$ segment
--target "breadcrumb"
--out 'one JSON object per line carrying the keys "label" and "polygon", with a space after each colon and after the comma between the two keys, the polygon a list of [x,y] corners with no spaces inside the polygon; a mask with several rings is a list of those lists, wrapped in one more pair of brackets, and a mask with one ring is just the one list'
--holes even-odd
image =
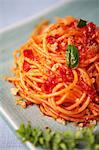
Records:
{"label": "breadcrumb", "polygon": [[10,90],[12,95],[17,95],[18,91],[20,90],[16,88],[11,88],[11,90]]}

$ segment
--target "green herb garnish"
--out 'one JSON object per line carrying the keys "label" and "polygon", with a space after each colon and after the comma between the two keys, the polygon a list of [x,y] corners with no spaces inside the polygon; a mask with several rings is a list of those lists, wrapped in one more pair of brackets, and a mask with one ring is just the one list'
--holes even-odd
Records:
{"label": "green herb garnish", "polygon": [[69,68],[73,68],[77,66],[78,65],[79,57],[78,49],[73,45],[68,45],[66,52],[66,59],[67,65]]}
{"label": "green herb garnish", "polygon": [[26,126],[23,124],[20,125],[20,128],[16,131],[17,133],[21,138],[23,142],[29,141],[30,142],[36,146],[39,146],[45,149],[50,150],[73,150],[81,148],[88,150],[99,150],[99,133],[95,134],[93,132],[93,128],[84,128],[79,130],[75,132],[71,131],[59,132],[54,132],[49,129],[47,129],[44,131],[38,128],[32,128],[30,124],[30,123]]}
{"label": "green herb garnish", "polygon": [[78,29],[79,28],[86,26],[87,22],[87,21],[80,19],[77,25]]}

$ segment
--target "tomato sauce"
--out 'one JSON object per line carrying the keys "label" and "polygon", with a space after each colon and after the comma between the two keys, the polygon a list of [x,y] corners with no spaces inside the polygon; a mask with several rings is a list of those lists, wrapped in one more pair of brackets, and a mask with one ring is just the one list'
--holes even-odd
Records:
{"label": "tomato sauce", "polygon": [[34,60],[34,56],[32,50],[25,49],[27,50],[23,50],[25,51],[23,52],[25,57],[29,58],[30,59]]}
{"label": "tomato sauce", "polygon": [[46,92],[47,93],[51,93],[53,88],[57,83],[57,79],[56,75],[51,75],[53,76],[48,77],[47,81],[46,79],[42,87],[42,90]]}
{"label": "tomato sauce", "polygon": [[47,42],[50,44],[54,44],[56,41],[55,37],[53,36],[48,36],[47,38]]}
{"label": "tomato sauce", "polygon": [[23,66],[23,70],[27,72],[30,70],[30,64],[26,61],[24,60]]}
{"label": "tomato sauce", "polygon": [[79,84],[83,91],[87,92],[88,95],[93,99],[95,96],[96,92],[94,88],[90,86],[85,82],[82,80],[81,81],[80,79]]}
{"label": "tomato sauce", "polygon": [[[23,51],[24,56],[32,60],[34,60],[34,58],[33,51],[31,49],[27,49]],[[23,66],[23,70],[27,72],[28,71],[30,70],[30,64],[26,61],[24,60]]]}
{"label": "tomato sauce", "polygon": [[73,74],[71,69],[64,67],[59,67],[59,69],[60,75],[64,83],[65,81],[65,83],[68,82],[72,82],[73,80]]}

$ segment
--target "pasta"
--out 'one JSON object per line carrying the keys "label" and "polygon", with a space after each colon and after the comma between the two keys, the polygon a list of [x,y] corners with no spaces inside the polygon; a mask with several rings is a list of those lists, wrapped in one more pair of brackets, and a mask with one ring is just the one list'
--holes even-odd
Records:
{"label": "pasta", "polygon": [[13,83],[17,90],[16,96],[17,94],[22,97],[21,101],[17,102],[18,104],[26,106],[30,105],[35,104],[39,105],[41,112],[46,115],[56,119],[63,119],[68,121],[79,122],[84,122],[82,123],[90,122],[90,120],[95,120],[99,121],[99,28],[94,23],[85,21],[81,19],[77,19],[71,16],[63,18],[57,18],[57,22],[50,25],[48,19],[39,24],[33,31],[30,37],[26,43],[22,46],[21,46],[19,50],[15,50],[13,54],[15,67],[13,69],[14,77],[8,77],[7,80]]}

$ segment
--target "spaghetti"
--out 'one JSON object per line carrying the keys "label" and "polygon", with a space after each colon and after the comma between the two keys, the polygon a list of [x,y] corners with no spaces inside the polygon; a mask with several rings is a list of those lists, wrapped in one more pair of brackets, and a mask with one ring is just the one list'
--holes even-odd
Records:
{"label": "spaghetti", "polygon": [[[25,104],[25,106],[31,105],[34,103],[39,105],[40,109],[45,115],[50,116],[56,119],[62,119],[75,122],[88,122],[91,120],[95,120],[99,121],[99,28],[94,23],[90,22],[84,22],[83,26],[81,26],[81,21],[79,24],[79,19],[76,19],[70,16],[65,18],[57,18],[56,23],[49,25],[49,21],[44,21],[35,28],[30,37],[28,41],[18,50],[14,50],[14,62],[16,66],[13,69],[14,77],[8,77],[7,80],[13,83],[18,90],[16,94],[22,97],[22,100],[18,103],[22,105]],[[70,68],[67,64],[66,59],[66,50],[70,44],[74,45],[78,51],[79,56],[79,60],[77,64],[74,68]]]}

